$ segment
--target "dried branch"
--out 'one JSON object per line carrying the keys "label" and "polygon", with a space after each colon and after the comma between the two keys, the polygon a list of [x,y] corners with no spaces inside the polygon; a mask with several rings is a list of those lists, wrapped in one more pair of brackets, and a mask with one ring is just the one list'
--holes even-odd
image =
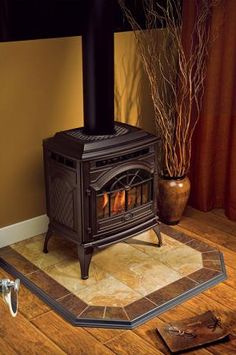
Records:
{"label": "dried branch", "polygon": [[[218,0],[193,0],[196,7],[196,16],[191,38],[191,43],[188,51],[184,48],[182,30],[183,26],[181,0],[166,0],[166,7],[153,0],[140,0],[143,7],[147,28],[143,30],[123,0],[118,0],[120,5],[134,32],[142,62],[149,80],[155,116],[155,124],[162,137],[163,151],[163,163],[161,174],[173,177],[185,175],[189,170],[190,165],[192,136],[199,118],[204,89],[204,81],[206,70],[206,63],[210,33],[209,20],[212,14],[212,9]],[[193,115],[193,106],[195,110]]]}

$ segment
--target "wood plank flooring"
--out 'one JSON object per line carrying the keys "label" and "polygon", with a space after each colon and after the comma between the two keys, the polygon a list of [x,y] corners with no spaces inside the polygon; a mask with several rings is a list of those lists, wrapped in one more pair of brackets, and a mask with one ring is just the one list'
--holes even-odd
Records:
{"label": "wood plank flooring", "polygon": [[[135,355],[170,354],[154,329],[160,324],[190,317],[210,309],[218,312],[223,321],[227,321],[231,328],[236,334],[236,222],[229,221],[224,215],[223,210],[215,210],[206,213],[198,211],[189,207],[176,229],[187,233],[221,250],[224,255],[228,277],[226,281],[214,287],[140,326],[132,331],[122,330],[90,328],[75,328],[61,318],[33,294],[22,285],[20,295],[20,312],[16,318],[12,318],[0,299],[0,354],[6,355],[17,354],[74,354],[97,355],[104,354]],[[229,342],[213,345],[187,353],[190,354],[205,355],[215,354],[219,355],[236,354],[236,339]],[[0,278],[8,276],[4,271],[0,269]]]}

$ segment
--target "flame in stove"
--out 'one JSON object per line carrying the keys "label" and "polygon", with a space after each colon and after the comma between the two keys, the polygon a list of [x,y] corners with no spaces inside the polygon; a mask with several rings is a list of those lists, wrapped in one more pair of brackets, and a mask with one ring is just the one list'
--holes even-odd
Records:
{"label": "flame in stove", "polygon": [[118,191],[115,196],[113,208],[113,213],[118,213],[124,210],[125,208],[125,190],[121,191]]}
{"label": "flame in stove", "polygon": [[102,209],[105,209],[106,205],[107,206],[109,199],[108,198],[108,194],[106,193],[104,193],[103,198],[103,204]]}

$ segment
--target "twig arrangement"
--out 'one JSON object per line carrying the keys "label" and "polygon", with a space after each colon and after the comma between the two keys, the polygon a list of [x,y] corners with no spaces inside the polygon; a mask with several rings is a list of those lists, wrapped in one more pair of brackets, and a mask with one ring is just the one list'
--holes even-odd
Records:
{"label": "twig arrangement", "polygon": [[181,177],[188,173],[190,166],[192,136],[199,118],[204,89],[204,81],[206,70],[206,64],[210,34],[209,22],[216,0],[192,0],[196,7],[196,16],[192,33],[188,34],[192,38],[186,51],[183,41],[183,26],[181,0],[166,0],[164,7],[156,0],[139,0],[143,7],[147,29],[143,30],[134,15],[126,5],[124,0],[118,0],[120,5],[134,32],[142,62],[149,80],[154,110],[156,128],[160,132],[163,148],[163,165],[161,171],[161,175],[172,177]]}

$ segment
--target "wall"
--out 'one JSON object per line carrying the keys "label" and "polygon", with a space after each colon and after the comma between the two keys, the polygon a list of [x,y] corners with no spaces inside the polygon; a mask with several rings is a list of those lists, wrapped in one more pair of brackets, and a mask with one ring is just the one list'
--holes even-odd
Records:
{"label": "wall", "polygon": [[[42,139],[52,135],[57,131],[77,127],[83,125],[83,111],[81,38],[77,37],[5,43],[0,43],[0,176],[0,228],[9,225],[44,214],[45,208],[42,156]],[[132,33],[115,34],[115,79],[116,119],[134,124],[139,124],[149,130],[153,130],[152,118],[153,114],[151,101],[147,94],[148,90],[146,81],[143,76],[137,57],[134,39]]]}

